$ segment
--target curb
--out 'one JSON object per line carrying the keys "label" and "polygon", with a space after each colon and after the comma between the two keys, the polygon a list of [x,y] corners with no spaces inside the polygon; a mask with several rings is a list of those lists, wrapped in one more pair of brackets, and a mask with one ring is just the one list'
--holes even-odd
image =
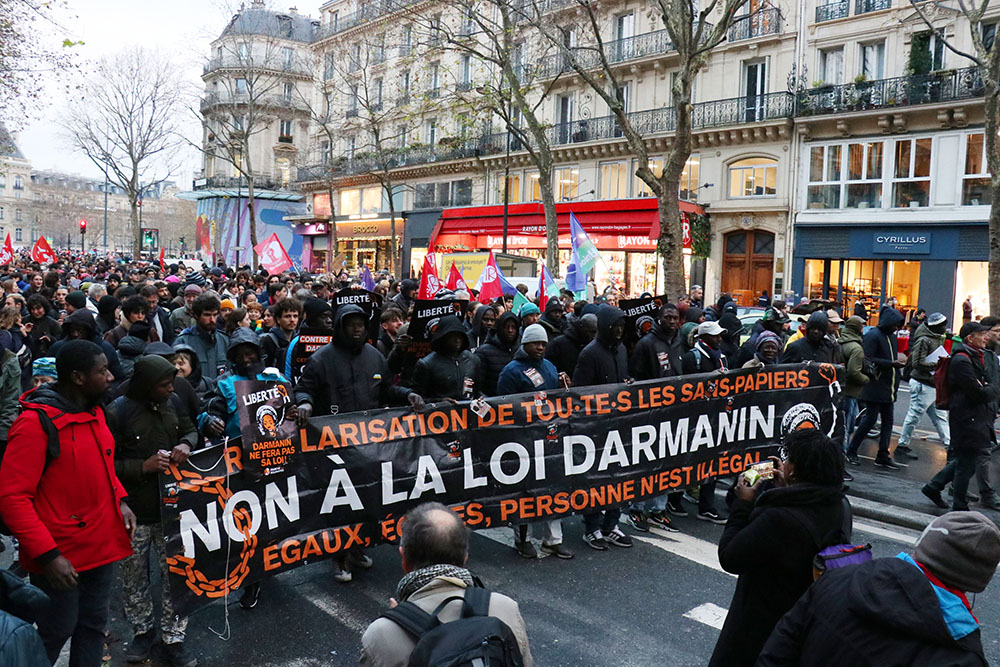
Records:
{"label": "curb", "polygon": [[923,531],[930,522],[938,516],[893,505],[887,505],[883,503],[852,495],[847,496],[855,516],[877,520],[882,522],[916,530]]}

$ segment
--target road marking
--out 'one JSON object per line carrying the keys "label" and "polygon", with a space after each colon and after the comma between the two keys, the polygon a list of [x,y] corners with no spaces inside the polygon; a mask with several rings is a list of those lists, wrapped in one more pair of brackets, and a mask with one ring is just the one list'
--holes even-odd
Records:
{"label": "road marking", "polygon": [[683,617],[691,619],[719,630],[723,627],[728,611],[728,610],[712,603],[704,603],[694,608],[683,614]]}
{"label": "road marking", "polygon": [[666,531],[653,526],[649,533],[658,537],[651,537],[633,534],[633,538],[679,556],[733,577],[737,576],[724,571],[718,560],[718,544],[681,533]]}
{"label": "road marking", "polygon": [[342,624],[360,635],[366,630],[368,623],[357,616],[357,610],[347,606],[340,600],[322,590],[319,586],[314,586],[308,593],[302,592],[303,598]]}
{"label": "road marking", "polygon": [[888,529],[878,525],[855,519],[853,523],[853,528],[859,531],[875,535],[882,537],[911,546],[915,544],[919,534],[915,532],[911,534]]}
{"label": "road marking", "polygon": [[[493,528],[477,530],[473,534],[485,537],[493,541],[513,549],[515,548],[514,544],[513,529],[509,527]],[[540,541],[536,546],[536,550],[539,554],[539,558],[545,558],[550,556],[550,554],[542,551]],[[531,529],[529,529],[529,540],[531,535]]]}

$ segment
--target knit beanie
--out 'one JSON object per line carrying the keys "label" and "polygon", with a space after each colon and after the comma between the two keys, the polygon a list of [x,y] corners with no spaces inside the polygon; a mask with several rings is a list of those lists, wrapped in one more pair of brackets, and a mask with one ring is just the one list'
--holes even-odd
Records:
{"label": "knit beanie", "polygon": [[960,591],[978,593],[985,589],[993,576],[1000,561],[1000,530],[995,523],[981,513],[974,511],[953,511],[938,517],[928,525],[918,540],[912,557],[937,576],[943,583]]}
{"label": "knit beanie", "polygon": [[66,296],[65,301],[77,309],[81,309],[86,308],[86,300],[87,298],[85,293],[81,291],[77,290],[71,292]]}
{"label": "knit beanie", "polygon": [[540,314],[540,311],[536,304],[531,303],[527,303],[522,305],[518,313],[520,317],[523,317],[530,314]]}
{"label": "knit beanie", "polygon": [[548,337],[544,327],[538,324],[532,324],[527,327],[521,337],[521,344],[537,342],[548,342]]}
{"label": "knit beanie", "polygon": [[777,346],[780,351],[781,347],[781,340],[775,333],[765,330],[759,334],[756,340],[755,347],[756,350],[760,350],[761,346],[766,342],[771,341]]}

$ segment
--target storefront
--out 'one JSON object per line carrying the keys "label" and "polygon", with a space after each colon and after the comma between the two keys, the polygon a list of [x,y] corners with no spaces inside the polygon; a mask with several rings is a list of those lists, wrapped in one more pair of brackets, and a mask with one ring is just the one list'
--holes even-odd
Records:
{"label": "storefront", "polygon": [[[350,219],[336,221],[338,245],[336,254],[349,272],[367,266],[372,270],[388,268],[390,263],[391,225],[389,218],[371,218],[358,220]],[[317,222],[312,216],[308,219],[289,219],[296,234],[303,238],[303,257],[308,259],[307,270],[315,272],[328,272],[334,258],[330,252],[329,222]],[[397,216],[395,228],[397,244],[401,242],[405,228],[404,220]]]}
{"label": "storefront", "polygon": [[431,237],[441,217],[442,209],[438,208],[404,211],[403,216],[405,220],[405,232],[403,236],[401,259],[402,270],[400,275],[414,277],[419,275]]}
{"label": "storefront", "polygon": [[797,294],[815,298],[825,298],[842,302],[847,313],[852,313],[857,301],[863,302],[873,316],[870,322],[874,325],[880,305],[893,295],[898,301],[898,307],[907,315],[918,307],[947,314],[952,324],[961,322],[961,303],[971,296],[977,316],[987,314],[987,276],[988,237],[986,225],[937,225],[879,226],[864,224],[858,226],[798,225],[795,234],[795,290]]}
{"label": "storefront", "polygon": [[[627,294],[638,295],[644,292],[657,293],[663,284],[661,265],[655,252],[660,223],[656,198],[557,203],[560,275],[564,275],[571,256],[569,213],[573,213],[601,253],[602,260],[594,270],[594,281],[598,289],[613,285],[623,288]],[[498,205],[445,209],[429,243],[429,250],[440,253],[485,250],[502,251],[505,239],[508,253],[546,260],[545,211],[540,203],[508,205],[505,237],[504,230],[504,207]],[[697,205],[681,202],[681,212],[704,212]]]}

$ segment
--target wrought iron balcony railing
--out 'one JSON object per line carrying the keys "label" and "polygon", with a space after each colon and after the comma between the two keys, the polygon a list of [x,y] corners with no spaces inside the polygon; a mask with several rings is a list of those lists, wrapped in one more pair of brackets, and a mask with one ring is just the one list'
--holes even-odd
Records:
{"label": "wrought iron balcony railing", "polygon": [[856,0],[855,7],[855,14],[862,14],[890,8],[892,0]]}
{"label": "wrought iron balcony railing", "polygon": [[842,0],[841,2],[837,2],[816,6],[815,21],[820,22],[828,21],[847,17],[850,13],[850,5],[849,0]]}
{"label": "wrought iron balcony railing", "polygon": [[839,85],[827,85],[799,92],[796,97],[796,115],[805,116],[842,113],[875,109],[901,107],[969,99],[984,96],[984,86],[977,66],[942,72],[857,82]]}
{"label": "wrought iron balcony railing", "polygon": [[[674,50],[666,29],[603,43],[604,51],[609,63],[619,63],[655,55],[660,55]],[[557,53],[542,58],[531,73],[530,66],[525,67],[525,73],[530,73],[540,79],[549,79],[573,70],[569,57],[561,53]],[[579,47],[574,50],[574,56],[579,64],[588,69],[600,67],[600,54],[596,48]]]}
{"label": "wrought iron balcony railing", "polygon": [[750,15],[738,18],[730,27],[728,33],[728,41],[733,42],[746,40],[764,36],[781,34],[782,16],[780,11],[776,6],[754,12]]}

